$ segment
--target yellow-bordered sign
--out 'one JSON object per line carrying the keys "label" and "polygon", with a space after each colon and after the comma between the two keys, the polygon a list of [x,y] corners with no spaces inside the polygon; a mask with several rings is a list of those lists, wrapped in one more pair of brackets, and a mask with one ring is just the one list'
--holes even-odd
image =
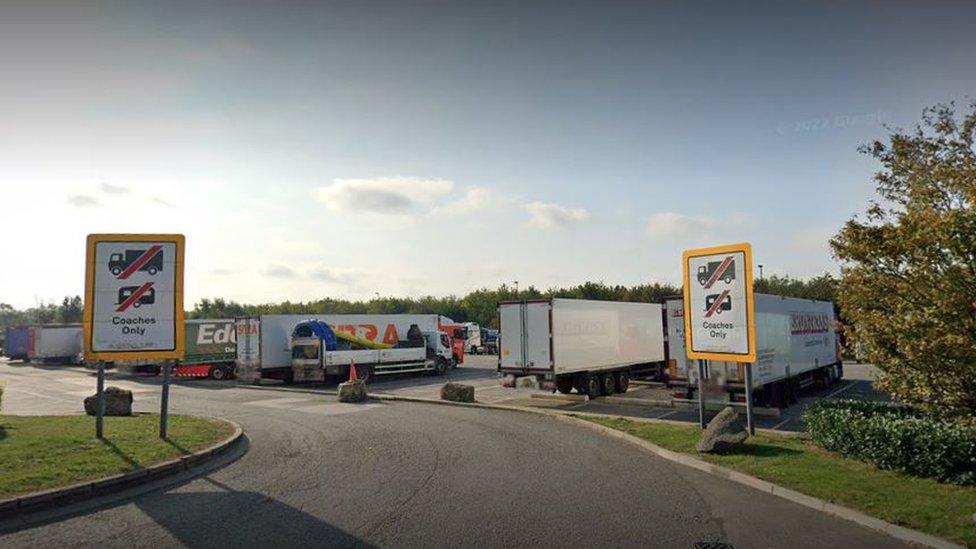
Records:
{"label": "yellow-bordered sign", "polygon": [[756,362],[755,311],[754,305],[751,244],[741,243],[685,251],[682,256],[686,353],[689,358],[742,362]]}
{"label": "yellow-bordered sign", "polygon": [[183,358],[185,344],[183,296],[184,253],[185,237],[179,234],[90,234],[87,239],[84,328],[84,357],[90,361],[139,360],[167,360]]}

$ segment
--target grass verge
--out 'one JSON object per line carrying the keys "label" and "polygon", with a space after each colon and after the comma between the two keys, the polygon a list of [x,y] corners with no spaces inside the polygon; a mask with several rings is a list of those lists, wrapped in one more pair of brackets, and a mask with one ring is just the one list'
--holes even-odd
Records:
{"label": "grass verge", "polygon": [[105,440],[95,438],[94,418],[82,415],[48,416],[24,416],[0,415],[0,499],[128,472],[188,454],[213,444],[231,435],[235,429],[225,422],[189,416],[170,415],[168,429],[169,440],[158,439],[159,416],[155,414],[140,414],[132,417],[105,417]]}
{"label": "grass verge", "polygon": [[721,455],[698,454],[695,448],[701,432],[697,427],[658,423],[637,422],[621,419],[584,417],[584,419],[628,433],[670,450],[696,456],[705,461],[732,469],[834,503],[857,510],[892,523],[931,534],[976,548],[976,487],[965,487],[878,469],[871,464],[847,458],[827,451],[802,438],[759,434],[751,438],[735,454]]}

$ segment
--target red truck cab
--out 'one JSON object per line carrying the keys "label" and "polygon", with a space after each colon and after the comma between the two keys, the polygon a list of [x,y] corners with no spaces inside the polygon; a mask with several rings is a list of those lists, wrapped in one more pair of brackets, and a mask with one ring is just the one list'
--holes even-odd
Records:
{"label": "red truck cab", "polygon": [[454,364],[454,367],[464,362],[465,344],[467,338],[465,325],[456,324],[440,324],[440,330],[448,335],[451,340],[451,345]]}

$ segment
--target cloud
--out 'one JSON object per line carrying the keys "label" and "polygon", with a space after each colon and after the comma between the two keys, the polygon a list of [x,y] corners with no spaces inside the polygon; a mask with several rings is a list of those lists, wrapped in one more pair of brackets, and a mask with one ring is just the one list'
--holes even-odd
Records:
{"label": "cloud", "polygon": [[470,187],[460,200],[441,206],[433,208],[431,213],[441,215],[454,216],[465,215],[490,206],[497,201],[496,196],[490,191],[482,187]]}
{"label": "cloud", "polygon": [[95,206],[99,204],[98,200],[92,196],[86,195],[71,195],[67,197],[67,201],[73,206],[80,207]]}
{"label": "cloud", "polygon": [[705,240],[715,238],[718,231],[726,234],[758,226],[758,220],[751,214],[733,211],[724,213],[720,216],[695,216],[672,212],[662,212],[651,215],[648,219],[645,230],[648,237],[655,239]]}
{"label": "cloud", "polygon": [[534,226],[545,229],[557,227],[565,227],[586,221],[591,217],[590,213],[585,209],[581,208],[573,208],[551,203],[537,202],[528,203],[524,206],[530,215],[529,223]]}
{"label": "cloud", "polygon": [[266,276],[277,278],[294,278],[297,273],[291,268],[285,265],[274,263],[270,264],[264,269],[263,274]]}
{"label": "cloud", "polygon": [[338,213],[361,212],[383,214],[406,214],[419,213],[420,207],[449,194],[455,185],[449,180],[398,176],[394,177],[360,178],[356,179],[335,179],[331,185],[316,188],[316,198],[325,205],[330,211]]}
{"label": "cloud", "polygon": [[309,270],[308,275],[312,278],[325,282],[340,284],[351,284],[356,278],[356,271],[351,269],[324,267],[325,266],[318,266]]}
{"label": "cloud", "polygon": [[104,182],[99,185],[99,191],[103,193],[120,195],[118,194],[129,194],[129,188],[127,187],[114,185]]}
{"label": "cloud", "polygon": [[152,197],[149,201],[168,207],[173,207],[174,205],[170,202],[160,197]]}
{"label": "cloud", "polygon": [[216,276],[226,276],[232,274],[232,272],[230,269],[222,268],[215,268],[210,271],[210,274]]}

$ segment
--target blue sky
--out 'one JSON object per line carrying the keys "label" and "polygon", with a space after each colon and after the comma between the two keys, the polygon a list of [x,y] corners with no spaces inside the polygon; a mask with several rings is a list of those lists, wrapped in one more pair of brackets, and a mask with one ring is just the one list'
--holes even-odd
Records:
{"label": "blue sky", "polygon": [[976,8],[965,3],[884,3],[394,2],[282,2],[265,8],[226,4],[4,2],[0,8],[0,60],[5,76],[0,92],[0,196],[6,235],[0,301],[20,306],[82,292],[84,235],[90,232],[178,231],[188,235],[187,291],[190,302],[208,295],[247,301],[457,293],[516,280],[541,287],[598,280],[610,283],[677,282],[682,248],[750,240],[766,273],[806,276],[837,270],[825,239],[872,197],[874,163],[855,151],[858,145],[885,134],[884,126],[912,126],[926,105],[954,100],[965,105],[976,90]]}

